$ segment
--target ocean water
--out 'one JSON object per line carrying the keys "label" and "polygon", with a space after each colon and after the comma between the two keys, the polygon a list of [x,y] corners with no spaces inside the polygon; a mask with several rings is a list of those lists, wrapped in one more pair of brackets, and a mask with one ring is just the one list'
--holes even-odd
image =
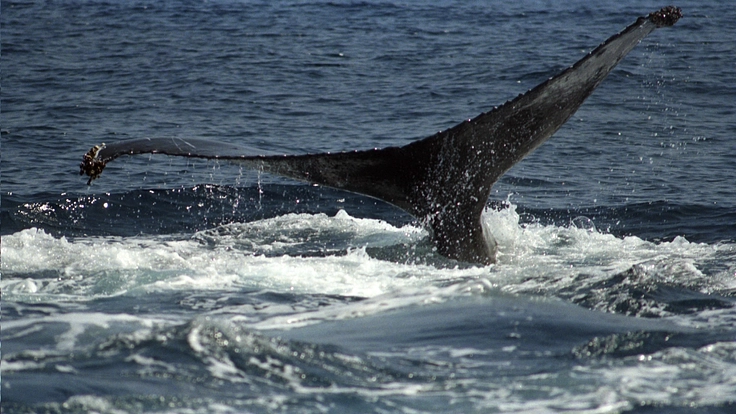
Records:
{"label": "ocean water", "polygon": [[194,413],[439,412],[732,413],[736,402],[736,10],[716,0],[681,2],[684,16],[673,28],[656,30],[633,51],[554,137],[507,173],[495,187],[484,217],[499,243],[498,264],[482,267],[459,264],[437,255],[416,220],[396,208],[370,198],[247,171],[229,164],[153,156],[120,158],[90,187],[76,172],[82,156],[93,144],[146,136],[208,138],[245,145],[261,151],[294,154],[403,145],[491,109],[564,69],[636,18],[667,5],[650,1],[497,2],[493,1],[119,1],[3,1],[1,18],[2,148],[2,387],[2,412]]}

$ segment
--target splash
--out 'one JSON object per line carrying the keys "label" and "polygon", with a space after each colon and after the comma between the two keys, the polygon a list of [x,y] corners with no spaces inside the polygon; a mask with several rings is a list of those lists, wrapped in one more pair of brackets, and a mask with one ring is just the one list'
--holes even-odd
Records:
{"label": "splash", "polygon": [[[731,267],[715,273],[704,273],[701,269],[711,261],[735,263],[734,245],[692,243],[680,237],[668,242],[653,243],[634,236],[619,238],[587,226],[560,226],[531,223],[521,224],[515,205],[509,203],[506,208],[485,210],[483,219],[499,242],[499,264],[487,267],[466,266],[439,256],[427,241],[427,232],[413,225],[398,227],[380,220],[354,218],[343,210],[331,217],[324,214],[292,214],[246,223],[232,223],[197,233],[161,236],[56,238],[39,229],[27,229],[4,238],[2,249],[4,278],[1,285],[5,294],[39,298],[62,294],[82,300],[123,294],[139,295],[151,292],[262,289],[279,292],[329,294],[367,298],[420,288],[438,287],[471,281],[482,281],[506,293],[561,297],[586,307],[612,312],[642,316],[665,316],[684,311],[675,309],[683,300],[680,294],[674,304],[650,292],[678,289],[709,295],[729,294],[736,289]],[[715,309],[730,307],[729,299],[712,298],[698,306]]]}

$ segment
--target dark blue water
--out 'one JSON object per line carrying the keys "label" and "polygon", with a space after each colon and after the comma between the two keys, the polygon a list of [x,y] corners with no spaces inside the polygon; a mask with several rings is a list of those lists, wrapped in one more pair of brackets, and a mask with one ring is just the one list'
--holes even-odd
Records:
{"label": "dark blue water", "polygon": [[149,156],[116,160],[90,188],[76,170],[82,155],[94,144],[138,137],[197,137],[237,143],[265,152],[304,153],[402,145],[477,115],[544,81],[644,14],[666,5],[649,1],[597,2],[272,2],[241,1],[129,2],[115,1],[3,2],[1,19],[2,141],[2,412],[220,412],[732,412],[736,407],[736,66],[734,51],[736,11],[715,1],[681,3],[685,17],[672,28],[656,30],[627,57],[554,137],[497,182],[485,218],[499,243],[499,264],[486,267],[463,266],[437,255],[413,217],[374,199],[258,174],[229,164]]}

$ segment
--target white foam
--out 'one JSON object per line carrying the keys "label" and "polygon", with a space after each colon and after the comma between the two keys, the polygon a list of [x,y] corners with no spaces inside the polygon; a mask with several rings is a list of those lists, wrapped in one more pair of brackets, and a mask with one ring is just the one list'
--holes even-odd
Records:
{"label": "white foam", "polygon": [[[509,292],[554,292],[574,285],[576,276],[585,274],[591,282],[639,266],[655,270],[642,273],[701,283],[700,290],[733,287],[734,281],[727,275],[714,281],[698,269],[698,262],[718,254],[734,255],[734,246],[691,243],[679,237],[671,242],[652,243],[633,236],[622,238],[584,228],[531,224],[520,225],[514,204],[500,211],[490,210],[482,215],[499,244],[498,264],[490,267],[440,268],[427,264],[399,263],[373,258],[367,249],[398,245],[416,246],[427,234],[415,226],[396,227],[379,220],[353,218],[343,211],[332,217],[321,214],[291,214],[250,223],[233,224],[188,236],[91,237],[74,239],[56,238],[39,229],[28,229],[3,238],[2,251],[4,277],[0,285],[7,295],[71,294],[83,297],[163,290],[196,290],[263,289],[301,293],[316,293],[374,297],[393,292],[443,285],[453,281],[486,279],[494,286]],[[326,257],[299,257],[304,248],[311,254],[327,245]]]}
{"label": "white foam", "polygon": [[[342,212],[333,218],[322,215],[288,215],[252,223],[230,225],[186,239],[154,237],[94,237],[71,240],[53,237],[41,230],[29,229],[6,237],[3,241],[3,266],[6,274],[56,274],[58,278],[9,278],[2,281],[2,288],[11,294],[46,293],[74,290],[76,294],[93,296],[100,292],[100,285],[109,285],[104,294],[119,294],[133,289],[158,290],[254,288],[307,293],[322,293],[370,297],[405,287],[421,285],[447,276],[447,271],[424,265],[399,264],[370,257],[364,248],[349,247],[355,244],[372,247],[415,242],[423,235],[423,230],[410,226],[398,228],[379,220],[355,219]],[[331,237],[343,237],[349,240],[344,246],[344,254],[321,257],[280,256],[269,257],[249,251],[242,245],[260,238],[266,248],[280,248],[288,244],[299,245],[306,240],[329,241]],[[480,273],[472,271],[457,271],[459,275]]]}
{"label": "white foam", "polygon": [[[27,334],[35,332],[34,326],[46,326],[56,324],[67,325],[67,329],[56,335],[54,345],[37,351],[22,351],[27,355],[31,352],[38,352],[37,359],[42,360],[53,354],[64,354],[72,352],[79,346],[92,337],[100,330],[115,330],[115,327],[128,327],[132,325],[136,327],[133,335],[139,337],[148,337],[154,328],[173,325],[179,323],[174,317],[168,318],[163,316],[155,317],[140,317],[123,313],[117,314],[112,314],[93,312],[71,312],[34,317],[27,317],[20,319],[8,320],[3,322],[3,330],[10,332],[14,332],[16,337],[23,333]],[[3,360],[3,370],[17,370],[35,368],[32,366],[24,366],[9,365]]]}
{"label": "white foam", "polygon": [[715,282],[719,288],[726,288],[721,279],[714,281],[700,271],[696,263],[712,258],[718,253],[729,252],[735,257],[736,246],[717,244],[692,243],[680,236],[669,242],[652,243],[631,235],[623,238],[585,228],[552,226],[533,223],[519,226],[515,206],[511,205],[501,212],[486,212],[483,218],[493,231],[499,243],[498,264],[494,267],[493,278],[508,292],[539,291],[554,291],[574,285],[576,276],[584,274],[591,283],[602,278],[626,271],[635,266],[647,267],[651,270],[660,270],[641,273],[653,275],[660,275],[670,278],[669,282],[688,284],[702,283],[712,287]]}
{"label": "white foam", "polygon": [[607,361],[591,361],[589,366],[579,366],[576,371],[590,377],[595,381],[601,381],[609,385],[622,401],[646,401],[650,403],[673,404],[710,405],[727,403],[733,400],[736,387],[736,367],[733,357],[736,344],[719,342],[700,349],[692,349],[677,347],[670,348],[650,354],[637,355],[624,358],[617,364],[612,364]]}

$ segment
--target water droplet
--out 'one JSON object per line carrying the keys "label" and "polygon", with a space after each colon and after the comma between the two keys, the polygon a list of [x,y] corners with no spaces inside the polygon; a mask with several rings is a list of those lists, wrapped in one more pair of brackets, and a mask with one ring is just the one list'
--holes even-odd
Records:
{"label": "water droplet", "polygon": [[590,218],[583,216],[578,216],[571,221],[572,225],[577,228],[586,230],[590,232],[595,232],[596,230],[595,224],[593,222]]}

